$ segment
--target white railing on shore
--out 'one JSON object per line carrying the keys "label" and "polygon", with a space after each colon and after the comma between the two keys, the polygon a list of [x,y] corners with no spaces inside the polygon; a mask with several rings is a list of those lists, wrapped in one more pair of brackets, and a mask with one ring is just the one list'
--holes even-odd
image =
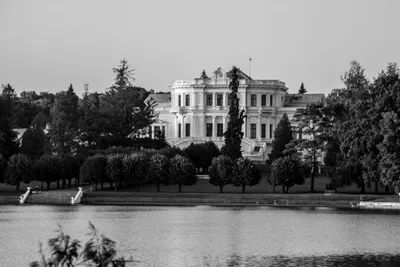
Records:
{"label": "white railing on shore", "polygon": [[83,188],[81,187],[79,187],[79,191],[77,193],[75,197],[71,197],[71,203],[72,205],[77,204],[79,204],[81,201],[81,199],[83,195]]}
{"label": "white railing on shore", "polygon": [[19,200],[20,204],[24,204],[29,195],[31,191],[31,187],[27,187],[27,189],[26,193],[25,193],[22,195],[21,195]]}

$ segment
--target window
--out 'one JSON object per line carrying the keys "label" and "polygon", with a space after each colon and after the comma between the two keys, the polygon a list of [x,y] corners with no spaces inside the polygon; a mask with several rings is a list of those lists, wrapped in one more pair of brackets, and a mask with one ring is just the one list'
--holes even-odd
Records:
{"label": "window", "polygon": [[213,98],[212,94],[207,94],[206,97],[206,106],[213,106],[213,101],[212,96]]}
{"label": "window", "polygon": [[217,106],[223,106],[223,95],[221,94],[217,94]]}
{"label": "window", "polygon": [[185,95],[185,106],[190,106],[190,95],[186,94],[188,95]]}
{"label": "window", "polygon": [[250,138],[252,139],[256,139],[256,124],[252,124],[254,123],[250,124],[251,129],[250,130]]}
{"label": "window", "polygon": [[180,122],[178,125],[178,138],[181,138],[181,131],[182,127]]}
{"label": "window", "polygon": [[250,105],[254,107],[255,105],[256,107],[257,95],[255,94],[251,94],[251,101]]}
{"label": "window", "polygon": [[149,138],[152,138],[152,128],[154,127],[149,126],[149,130],[148,135],[149,133]]}
{"label": "window", "polygon": [[178,95],[178,106],[181,106],[181,95]]}
{"label": "window", "polygon": [[270,95],[270,106],[273,106],[273,95]]}
{"label": "window", "polygon": [[165,126],[162,126],[162,133],[164,137],[165,135]]}
{"label": "window", "polygon": [[266,124],[261,124],[261,138],[266,138]]}
{"label": "window", "polygon": [[232,104],[232,97],[230,93],[228,96],[228,105],[231,106]]}
{"label": "window", "polygon": [[212,130],[213,126],[212,128],[212,123],[207,123],[206,126],[206,136],[208,137],[212,137]]}
{"label": "window", "polygon": [[186,137],[190,137],[190,123],[186,123],[185,126],[185,135]]}
{"label": "window", "polygon": [[261,106],[266,106],[267,104],[266,103],[267,99],[266,101],[266,95],[262,95],[261,103],[262,101]]}
{"label": "window", "polygon": [[269,138],[273,138],[273,124],[270,124],[269,127]]}
{"label": "window", "polygon": [[223,135],[223,125],[222,123],[218,123],[217,126],[217,137],[222,137]]}

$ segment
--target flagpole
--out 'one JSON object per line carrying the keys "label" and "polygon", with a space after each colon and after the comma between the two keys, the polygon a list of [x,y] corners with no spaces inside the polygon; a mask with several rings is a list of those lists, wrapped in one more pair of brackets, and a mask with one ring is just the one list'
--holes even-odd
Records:
{"label": "flagpole", "polygon": [[249,76],[251,79],[251,60],[252,60],[250,56],[249,58]]}

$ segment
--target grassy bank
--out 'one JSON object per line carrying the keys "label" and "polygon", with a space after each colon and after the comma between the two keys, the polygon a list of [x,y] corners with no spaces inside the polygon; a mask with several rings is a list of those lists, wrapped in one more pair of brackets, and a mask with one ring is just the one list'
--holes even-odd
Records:
{"label": "grassy bank", "polygon": [[[350,207],[353,204],[363,200],[381,202],[399,202],[399,197],[395,195],[368,195],[346,194],[325,194],[321,193],[307,194],[269,194],[253,193],[249,194],[227,193],[205,193],[151,192],[143,192],[125,191],[121,192],[107,191],[102,191],[90,192],[90,187],[85,186],[82,200],[82,204],[95,205],[171,205],[175,206],[184,205],[252,205],[316,206]],[[65,205],[70,205],[71,199],[77,192],[76,188],[59,190],[45,191],[30,195],[25,204]],[[5,204],[18,204],[18,198],[15,196],[4,196],[0,198],[0,203]]]}
{"label": "grassy bank", "polygon": [[[366,194],[360,195],[360,189],[353,185],[345,188],[339,188],[336,194],[328,195],[324,195],[325,184],[329,182],[329,178],[322,176],[315,179],[315,188],[317,192],[312,194],[308,193],[309,187],[309,180],[306,180],[305,184],[290,188],[289,194],[281,194],[281,187],[276,187],[276,192],[274,195],[272,187],[264,177],[258,185],[246,188],[246,194],[241,194],[241,188],[230,185],[225,186],[223,194],[219,193],[219,188],[214,186],[210,185],[208,180],[198,180],[196,185],[190,186],[183,186],[183,193],[178,193],[178,186],[167,186],[161,185],[161,192],[157,192],[157,186],[152,184],[144,185],[138,188],[126,188],[115,193],[106,183],[104,190],[93,191],[95,186],[91,185],[84,186],[84,203],[89,204],[143,205],[196,205],[200,204],[223,205],[292,205],[315,206],[350,206],[350,202],[356,202],[362,200],[390,202],[399,202],[399,197],[395,195],[389,195],[383,194],[385,188],[379,188],[381,194],[373,194],[374,188],[367,188]],[[28,198],[27,203],[36,204],[60,204],[69,205],[72,197],[79,191],[76,187],[69,188],[57,189],[55,183],[51,185],[51,190],[40,192],[36,195],[32,195]],[[40,189],[40,182],[33,182],[29,184],[21,184],[21,192],[16,192],[14,186],[8,186],[0,183],[0,203],[13,203],[18,204],[18,196],[25,192],[27,186],[38,186]]]}

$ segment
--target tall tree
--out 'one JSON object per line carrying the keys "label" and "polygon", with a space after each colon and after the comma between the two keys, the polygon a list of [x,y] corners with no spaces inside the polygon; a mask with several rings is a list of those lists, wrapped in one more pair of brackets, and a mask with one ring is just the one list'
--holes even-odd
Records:
{"label": "tall tree", "polygon": [[297,93],[301,94],[305,94],[307,91],[305,87],[303,82],[302,81],[300,88],[299,87],[299,92]]}
{"label": "tall tree", "polygon": [[102,98],[101,107],[101,111],[104,122],[104,127],[103,131],[108,134],[107,137],[112,144],[113,145],[126,145],[129,141],[129,137],[138,137],[138,132],[147,127],[157,119],[157,114],[154,112],[155,102],[151,100],[144,102],[149,93],[143,88],[133,86],[134,77],[133,79],[134,70],[130,68],[127,60],[123,59],[118,67],[113,69],[115,76],[114,83]]}
{"label": "tall tree", "polygon": [[361,193],[365,193],[365,187],[370,185],[372,182],[379,181],[379,176],[373,169],[377,170],[378,164],[378,150],[377,146],[382,138],[374,125],[380,121],[380,114],[376,113],[371,109],[373,104],[371,92],[370,84],[365,75],[365,71],[358,62],[353,61],[350,68],[342,78],[345,88],[342,93],[345,100],[345,106],[347,113],[347,117],[338,125],[337,134],[340,144],[341,160],[338,165],[342,173],[353,173],[350,177],[352,182],[355,182],[361,189]]}
{"label": "tall tree", "polygon": [[293,140],[293,135],[291,126],[290,122],[286,113],[284,113],[276,128],[274,132],[274,136],[275,138],[272,143],[272,150],[268,157],[267,163],[271,163],[275,160],[279,158],[284,156],[283,152],[286,148],[286,145],[291,142],[292,138]]}
{"label": "tall tree", "polygon": [[130,68],[130,65],[129,65],[127,60],[125,58],[120,61],[120,65],[116,68],[112,68],[115,75],[114,82],[114,83],[110,88],[111,91],[116,91],[118,92],[123,91],[129,87],[132,87],[135,80],[134,76],[133,78],[134,72],[135,70]]}
{"label": "tall tree", "polygon": [[[385,186],[395,186],[396,192],[400,192],[400,72],[398,67],[395,63],[390,63],[385,71],[382,71],[374,81],[372,85],[371,92],[375,99],[373,108],[370,115],[376,115],[373,118],[374,131],[378,132],[374,134],[382,137],[379,139],[374,137],[374,140],[382,141],[377,145],[380,156],[376,157],[379,161],[378,166],[380,171],[379,175],[375,174]],[[371,169],[368,169],[370,175],[374,174]],[[376,117],[378,113],[380,117]]]}
{"label": "tall tree", "polygon": [[45,141],[46,143],[45,135],[42,128],[33,126],[27,129],[22,136],[21,148],[20,146],[19,151],[19,152],[26,155],[32,159],[36,159],[43,155],[45,152]]}
{"label": "tall tree", "polygon": [[13,154],[17,153],[18,145],[16,141],[17,137],[17,133],[13,129],[13,119],[14,121],[13,107],[15,102],[16,96],[14,88],[9,84],[3,86],[3,90],[0,96],[0,154],[7,158],[11,157]]}
{"label": "tall tree", "polygon": [[224,139],[225,143],[222,149],[222,153],[228,156],[232,159],[235,160],[242,157],[241,146],[241,142],[244,134],[242,130],[242,127],[244,123],[244,117],[245,119],[244,110],[239,110],[239,101],[238,92],[239,84],[238,69],[234,66],[231,71],[231,81],[229,85],[231,102],[229,109],[229,120],[227,129],[224,133]]}
{"label": "tall tree", "polygon": [[74,90],[71,84],[67,91],[63,91],[56,94],[56,99],[51,111],[51,129],[49,133],[50,137],[51,143],[55,152],[60,153],[70,153],[72,148],[74,148],[75,144],[75,139],[77,131],[78,113],[78,98],[74,91]]}
{"label": "tall tree", "polygon": [[324,107],[323,103],[312,103],[304,109],[300,109],[294,116],[293,120],[298,123],[298,130],[302,135],[303,138],[292,140],[287,146],[285,153],[296,153],[303,161],[303,163],[311,168],[310,192],[314,192],[314,182],[318,167],[318,158],[322,155],[322,151],[325,147],[326,142],[328,137],[326,132],[330,124],[329,119],[324,114]]}
{"label": "tall tree", "polygon": [[101,113],[100,94],[96,93],[98,92],[89,93],[89,85],[85,83],[84,88],[84,93],[81,101],[79,107],[78,133],[81,145],[88,148],[101,148],[101,140],[104,133],[104,125],[106,122],[104,118],[104,114]]}

